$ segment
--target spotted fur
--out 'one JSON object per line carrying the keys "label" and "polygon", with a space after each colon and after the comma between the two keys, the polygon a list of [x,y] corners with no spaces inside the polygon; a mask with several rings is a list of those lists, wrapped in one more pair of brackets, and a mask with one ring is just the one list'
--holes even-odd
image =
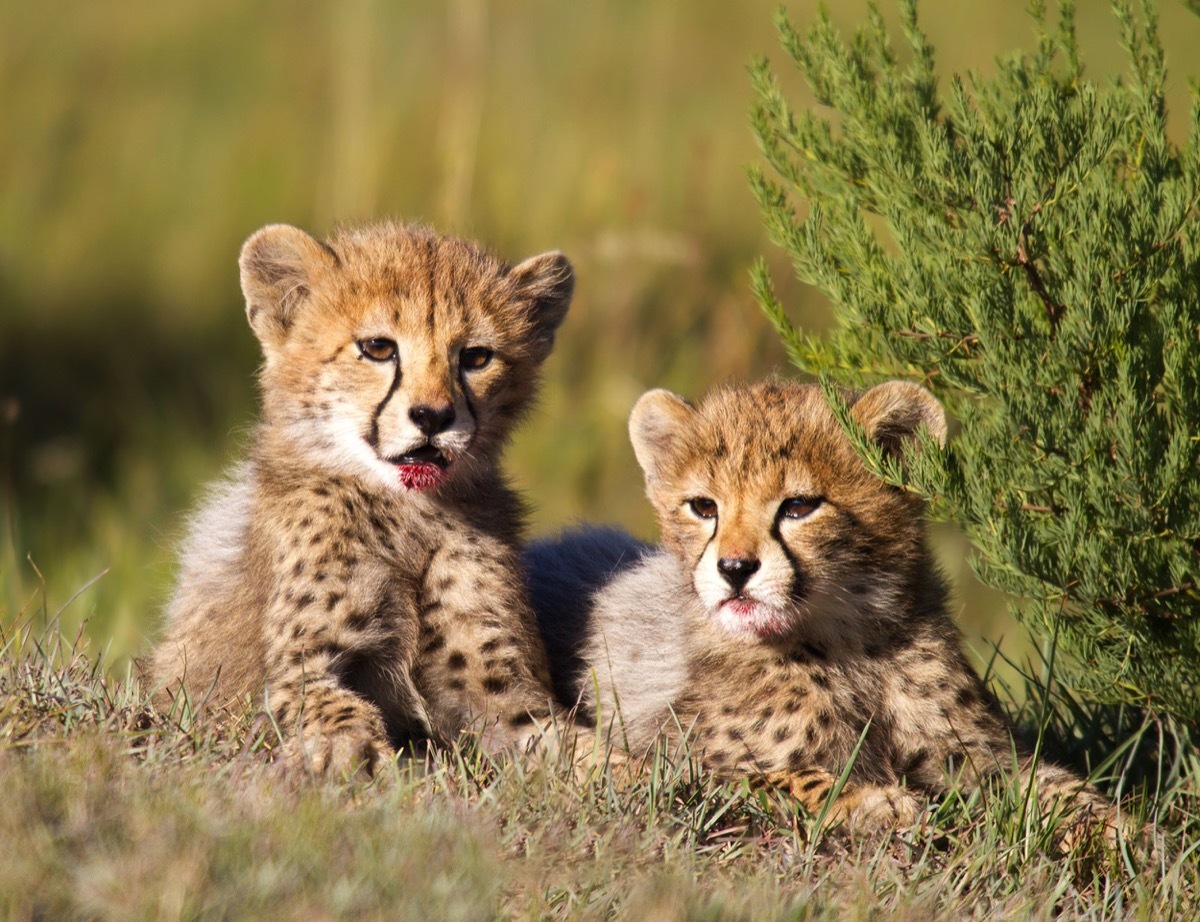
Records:
{"label": "spotted fur", "polygon": [[479,732],[487,745],[520,744],[539,736],[552,719],[548,667],[521,579],[516,552],[524,509],[495,467],[499,452],[534,395],[538,373],[571,298],[574,274],[562,253],[547,253],[512,267],[471,244],[418,227],[385,224],[338,232],[325,243],[284,225],[267,226],[247,240],[239,260],[248,319],[263,348],[262,419],[249,457],[192,522],[164,638],[153,656],[152,673],[164,699],[182,689],[193,703],[264,702],[292,742],[292,751],[319,772],[373,766],[405,739],[451,739],[465,731]]}
{"label": "spotted fur", "polygon": [[[1034,761],[961,651],[961,640],[947,613],[946,588],[927,550],[920,500],[870,475],[815,386],[772,381],[740,389],[720,389],[695,406],[664,390],[641,397],[630,419],[631,438],[660,524],[662,547],[648,550],[620,533],[585,531],[533,545],[526,553],[535,608],[549,643],[556,682],[565,700],[610,729],[617,744],[640,756],[661,736],[691,734],[707,766],[724,777],[747,777],[782,787],[813,812],[819,809],[853,758],[848,782],[832,805],[832,816],[864,829],[911,823],[920,815],[924,798],[945,791],[949,782],[969,788],[1016,769],[1023,784],[1035,780],[1042,805],[1066,804],[1088,817],[1109,807],[1080,777],[1049,763]],[[888,451],[899,452],[922,425],[944,440],[945,418],[936,400],[920,387],[895,381],[851,396],[853,417]],[[587,544],[586,564],[574,548]]]}

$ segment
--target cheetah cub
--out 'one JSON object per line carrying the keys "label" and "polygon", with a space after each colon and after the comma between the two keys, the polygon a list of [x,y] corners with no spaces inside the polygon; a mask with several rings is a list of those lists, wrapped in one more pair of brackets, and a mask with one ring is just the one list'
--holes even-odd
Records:
{"label": "cheetah cub", "polygon": [[[947,613],[946,589],[926,547],[920,500],[869,474],[816,386],[771,381],[742,389],[718,390],[696,406],[665,390],[650,391],[636,403],[630,421],[631,439],[661,526],[662,548],[645,548],[620,532],[587,530],[533,545],[525,552],[532,592],[561,699],[609,728],[612,742],[635,756],[646,752],[662,732],[677,739],[687,730],[713,772],[780,786],[813,813],[821,808],[862,741],[847,782],[831,806],[831,817],[863,831],[913,823],[921,813],[923,797],[944,791],[949,783],[970,787],[1013,768],[1015,751],[1022,783],[1034,782],[1043,807],[1076,810],[1081,823],[1108,813],[1108,804],[1068,770],[1033,760],[962,653],[959,636]],[[940,404],[921,387],[894,381],[850,397],[854,419],[888,452],[900,453],[922,425],[943,441],[947,425]]]}
{"label": "cheetah cub", "polygon": [[528,404],[572,295],[573,271],[565,256],[553,251],[510,267],[472,244],[417,227],[389,223],[338,232],[324,243],[291,226],[269,225],[247,239],[239,260],[248,320],[263,349],[262,416],[249,456],[193,520],[163,639],[150,667],[163,699],[182,689],[193,703],[238,704],[261,699],[290,740],[288,751],[319,773],[374,766],[405,739],[451,739],[467,729],[481,733],[485,746],[521,745],[539,737],[552,716],[548,666],[520,574],[517,551],[523,508],[496,468],[497,456]]}

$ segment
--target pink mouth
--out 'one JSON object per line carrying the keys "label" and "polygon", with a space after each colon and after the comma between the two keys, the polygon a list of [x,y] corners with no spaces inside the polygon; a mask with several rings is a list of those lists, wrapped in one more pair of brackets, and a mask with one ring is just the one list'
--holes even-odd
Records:
{"label": "pink mouth", "polygon": [[420,491],[433,489],[445,481],[447,477],[446,472],[442,467],[432,463],[405,463],[395,465],[400,482],[405,489],[411,491]]}
{"label": "pink mouth", "polygon": [[725,607],[730,609],[743,618],[748,618],[753,615],[758,603],[744,598],[732,598],[723,603]]}
{"label": "pink mouth", "polygon": [[447,470],[453,461],[452,457],[430,444],[426,444],[399,455],[386,458],[396,469],[401,486],[408,491],[423,491],[435,488],[447,479]]}
{"label": "pink mouth", "polygon": [[718,609],[719,619],[726,630],[731,630],[737,633],[752,633],[760,639],[770,639],[778,637],[787,632],[789,625],[782,613],[755,600],[741,597],[733,597],[724,601]]}

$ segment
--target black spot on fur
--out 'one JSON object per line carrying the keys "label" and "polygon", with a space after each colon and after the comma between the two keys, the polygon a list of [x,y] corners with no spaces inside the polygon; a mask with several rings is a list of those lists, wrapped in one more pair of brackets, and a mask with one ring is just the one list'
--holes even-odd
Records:
{"label": "black spot on fur", "polygon": [[448,655],[446,663],[448,668],[455,671],[465,669],[467,665],[467,660],[464,654],[460,651],[453,651]]}
{"label": "black spot on fur", "polygon": [[899,767],[899,775],[906,776],[925,767],[929,759],[929,753],[924,749],[920,749],[908,757]]}
{"label": "black spot on fur", "polygon": [[804,782],[801,787],[805,793],[810,793],[826,784],[825,779],[819,778],[812,778]]}
{"label": "black spot on fur", "polygon": [[507,679],[497,676],[488,676],[483,683],[484,689],[489,693],[496,694],[504,692],[508,687],[508,683]]}

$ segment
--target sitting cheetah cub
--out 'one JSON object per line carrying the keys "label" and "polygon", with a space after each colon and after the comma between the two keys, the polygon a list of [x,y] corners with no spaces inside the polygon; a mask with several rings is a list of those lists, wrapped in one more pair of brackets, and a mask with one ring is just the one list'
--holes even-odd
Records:
{"label": "sitting cheetah cub", "polygon": [[450,739],[467,729],[480,732],[486,745],[523,744],[540,736],[552,715],[548,668],[515,553],[524,510],[495,467],[497,455],[534,394],[537,376],[571,300],[574,272],[562,253],[546,253],[511,267],[468,243],[419,227],[388,224],[339,231],[325,243],[285,224],[265,227],[247,239],[239,261],[249,323],[263,347],[262,418],[250,455],[193,521],[169,615],[167,631],[152,660],[152,675],[164,698],[182,688],[192,702],[243,703],[259,694],[290,741],[289,750],[318,772],[339,772],[358,765],[370,770],[399,743],[414,738]]}
{"label": "sitting cheetah cub", "polygon": [[[830,815],[852,829],[869,830],[913,823],[921,813],[921,795],[938,794],[952,782],[969,787],[1011,768],[1016,751],[1023,784],[1034,780],[1041,804],[1078,808],[1081,822],[1109,811],[1102,797],[1066,769],[1033,760],[1013,739],[1011,726],[965,658],[946,608],[946,588],[927,552],[920,500],[869,474],[816,386],[771,381],[742,389],[718,390],[695,407],[667,390],[650,391],[636,403],[630,421],[631,439],[661,526],[662,548],[645,548],[620,532],[588,530],[532,545],[525,554],[530,583],[560,697],[609,728],[613,742],[635,756],[645,753],[663,731],[676,737],[689,730],[707,766],[724,777],[749,777],[784,788],[811,812],[821,808],[861,741],[861,748]],[[943,441],[947,425],[940,404],[921,387],[894,381],[850,397],[854,419],[887,451],[899,453],[922,425]]]}

